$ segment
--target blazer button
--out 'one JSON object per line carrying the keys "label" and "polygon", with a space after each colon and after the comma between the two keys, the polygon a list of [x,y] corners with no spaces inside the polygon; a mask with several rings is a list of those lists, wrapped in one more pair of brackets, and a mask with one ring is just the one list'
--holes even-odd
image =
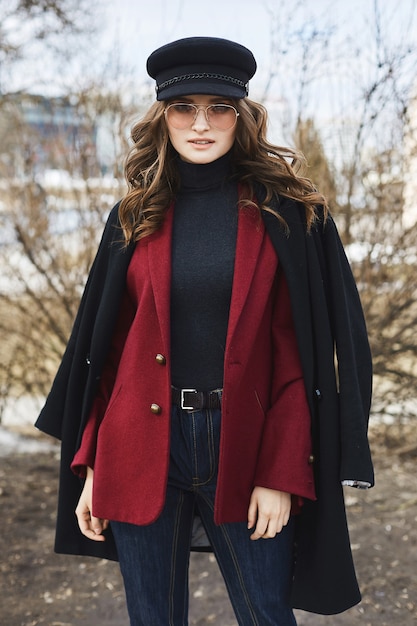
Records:
{"label": "blazer button", "polygon": [[160,405],[156,404],[157,403],[153,403],[150,405],[150,409],[152,413],[157,415],[161,413],[162,409],[161,409]]}
{"label": "blazer button", "polygon": [[308,462],[310,465],[314,463],[315,459],[314,455],[312,453],[308,458]]}
{"label": "blazer button", "polygon": [[166,358],[163,354],[159,353],[158,352],[155,357],[156,362],[161,365],[165,365],[166,363]]}

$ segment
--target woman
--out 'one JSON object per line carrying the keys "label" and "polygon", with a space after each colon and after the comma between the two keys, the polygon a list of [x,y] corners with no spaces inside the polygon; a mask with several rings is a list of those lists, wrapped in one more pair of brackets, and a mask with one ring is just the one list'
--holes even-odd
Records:
{"label": "woman", "polygon": [[131,624],[187,624],[188,598],[187,580],[189,549],[199,522],[217,557],[239,625],[295,625],[292,606],[320,613],[339,613],[360,600],[351,556],[341,484],[372,487],[373,473],[367,437],[371,387],[371,361],[364,320],[354,280],[324,198],[297,171],[300,159],[293,151],[272,146],[266,141],[266,111],[248,98],[248,82],[257,68],[251,51],[229,40],[202,37],[179,40],[156,50],[148,59],[148,72],[156,81],[157,101],[132,131],[133,147],[125,166],[129,190],[110,215],[61,366],[37,426],[62,440],[61,482],[56,551],[119,558],[124,581]]}

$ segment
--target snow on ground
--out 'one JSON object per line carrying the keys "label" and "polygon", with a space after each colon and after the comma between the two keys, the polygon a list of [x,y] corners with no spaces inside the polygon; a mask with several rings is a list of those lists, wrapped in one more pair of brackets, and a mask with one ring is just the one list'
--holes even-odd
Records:
{"label": "snow on ground", "polygon": [[35,454],[41,452],[58,451],[58,446],[54,443],[23,436],[12,431],[4,427],[0,426],[0,458],[6,456],[14,454]]}
{"label": "snow on ground", "polygon": [[38,431],[33,426],[44,400],[44,399],[24,397],[15,400],[9,401],[3,409],[0,430],[0,457],[18,453],[27,454],[34,454],[41,452],[58,451],[58,444],[54,439],[46,440],[37,438]]}

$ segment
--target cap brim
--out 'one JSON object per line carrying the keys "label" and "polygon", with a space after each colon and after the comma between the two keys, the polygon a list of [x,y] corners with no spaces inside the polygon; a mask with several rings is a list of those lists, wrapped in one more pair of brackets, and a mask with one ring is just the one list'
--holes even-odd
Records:
{"label": "cap brim", "polygon": [[157,100],[162,101],[183,96],[188,96],[196,94],[217,96],[234,99],[241,99],[247,96],[246,91],[241,87],[228,84],[214,83],[210,83],[206,81],[190,81],[186,83],[171,85],[162,89],[157,94]]}

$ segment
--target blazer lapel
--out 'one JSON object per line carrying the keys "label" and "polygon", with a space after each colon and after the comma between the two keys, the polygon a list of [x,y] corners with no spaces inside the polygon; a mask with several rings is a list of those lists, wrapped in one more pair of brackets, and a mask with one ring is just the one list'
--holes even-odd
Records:
{"label": "blazer lapel", "polygon": [[[257,209],[247,208],[239,209],[235,264],[227,337],[226,345],[228,345],[236,329],[242,311],[248,296],[254,277],[265,234],[265,227]],[[154,235],[150,236],[148,244],[148,255],[150,276],[160,328],[165,347],[166,353],[169,353],[170,337],[170,295],[171,273],[171,249],[173,214],[173,206],[171,206],[161,229]]]}
{"label": "blazer lapel", "polygon": [[168,210],[167,215],[161,228],[155,235],[151,235],[148,245],[148,258],[150,275],[157,314],[166,353],[169,354],[170,338],[170,296],[171,274],[171,248],[173,217],[173,204]]}
{"label": "blazer lapel", "polygon": [[262,220],[259,216],[259,210],[247,207],[239,210],[235,263],[227,337],[227,344],[229,344],[238,323],[241,312],[248,296],[257,265],[258,260],[263,241],[265,228]]}

